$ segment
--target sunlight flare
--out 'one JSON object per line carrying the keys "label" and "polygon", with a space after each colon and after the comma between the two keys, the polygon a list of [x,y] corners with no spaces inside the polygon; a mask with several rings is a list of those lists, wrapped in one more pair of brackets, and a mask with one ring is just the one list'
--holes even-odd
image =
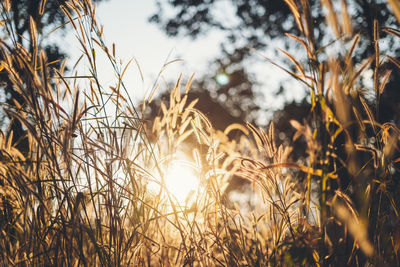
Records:
{"label": "sunlight flare", "polygon": [[160,185],[163,184],[162,195],[167,198],[167,191],[175,205],[183,207],[192,205],[198,195],[200,191],[200,182],[198,172],[196,167],[194,164],[184,157],[180,156],[179,159],[175,158],[171,160],[168,160],[168,163],[164,162],[163,167],[163,178],[159,177],[149,182],[148,187],[152,192],[157,194],[161,190]]}
{"label": "sunlight flare", "polygon": [[168,191],[177,200],[179,204],[184,205],[193,200],[192,196],[195,195],[198,190],[199,186],[199,178],[195,175],[195,171],[188,163],[181,161],[172,161],[166,173],[165,178],[165,184]]}

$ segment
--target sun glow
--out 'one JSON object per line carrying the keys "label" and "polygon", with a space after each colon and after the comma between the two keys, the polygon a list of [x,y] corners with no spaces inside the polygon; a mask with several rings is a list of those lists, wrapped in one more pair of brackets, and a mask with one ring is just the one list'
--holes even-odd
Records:
{"label": "sun glow", "polygon": [[199,186],[199,180],[195,173],[195,170],[188,164],[184,162],[180,161],[172,161],[166,171],[166,174],[164,178],[165,185],[169,193],[177,200],[180,205],[189,204],[188,202],[193,201],[193,196],[198,192]]}
{"label": "sun glow", "polygon": [[175,158],[162,164],[163,178],[160,176],[154,180],[149,180],[148,189],[155,194],[161,194],[165,199],[169,199],[167,203],[171,200],[176,206],[185,207],[191,206],[201,191],[200,179],[198,171],[195,165],[184,157],[180,157],[179,159]]}

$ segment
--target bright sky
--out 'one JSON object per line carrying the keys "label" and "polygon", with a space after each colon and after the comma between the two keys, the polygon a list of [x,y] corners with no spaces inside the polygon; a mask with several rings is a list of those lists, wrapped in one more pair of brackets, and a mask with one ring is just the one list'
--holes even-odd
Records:
{"label": "bright sky", "polygon": [[[116,44],[116,50],[117,58],[121,59],[125,64],[133,58],[137,61],[144,76],[144,82],[142,82],[136,64],[132,63],[125,78],[128,87],[133,85],[138,94],[134,97],[141,101],[142,94],[147,88],[152,86],[157,76],[165,62],[177,59],[183,59],[184,61],[175,62],[171,64],[163,71],[162,78],[168,81],[176,81],[181,72],[186,78],[193,73],[200,73],[207,68],[207,63],[218,54],[219,43],[221,42],[223,37],[215,32],[195,41],[189,38],[169,38],[154,24],[148,23],[148,19],[156,10],[154,1],[130,0],[109,0],[98,5],[97,12],[97,16],[98,22],[104,26],[104,36],[106,43],[110,48],[113,42]],[[79,43],[74,40],[72,35],[69,35],[70,43],[73,44],[68,52],[71,56],[72,62],[81,55]],[[105,82],[115,81],[111,70],[106,65],[100,71]],[[104,59],[99,59],[100,65]]]}
{"label": "bright sky", "polygon": [[[144,76],[144,81],[141,80],[137,66],[132,63],[125,78],[125,83],[134,93],[134,99],[141,101],[145,91],[152,87],[158,74],[165,62],[180,58],[185,61],[172,63],[163,73],[161,80],[176,81],[181,73],[187,78],[193,73],[197,73],[196,77],[201,77],[201,73],[206,71],[210,61],[219,54],[219,45],[224,39],[224,35],[217,31],[212,31],[194,40],[190,38],[170,38],[154,24],[148,22],[148,18],[156,11],[155,1],[149,0],[108,0],[98,5],[97,12],[98,22],[104,26],[104,35],[106,43],[110,48],[112,43],[116,43],[117,58],[121,59],[125,64],[134,57],[138,63]],[[259,60],[251,64],[251,71],[255,72],[257,80],[261,83],[259,89],[266,95],[265,99],[260,101],[264,108],[269,109],[281,108],[283,101],[283,97],[278,97],[271,94],[276,90],[280,80],[286,78],[281,71],[277,70],[266,62]],[[115,82],[111,69],[105,66],[100,68],[100,74],[104,82]],[[73,60],[78,58],[80,54],[78,42],[71,40],[72,45],[69,52]],[[293,98],[301,99],[301,89],[290,93]],[[67,38],[73,38],[70,34]]]}

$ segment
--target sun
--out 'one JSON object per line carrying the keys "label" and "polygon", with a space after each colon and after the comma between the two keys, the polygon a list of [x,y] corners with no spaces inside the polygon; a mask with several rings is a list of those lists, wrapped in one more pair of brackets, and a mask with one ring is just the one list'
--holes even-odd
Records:
{"label": "sun", "polygon": [[166,173],[164,177],[165,186],[168,191],[176,200],[180,205],[185,205],[190,203],[187,202],[193,201],[193,196],[196,195],[199,189],[199,179],[194,168],[187,162],[180,160],[175,160],[170,162],[168,168],[166,168]]}

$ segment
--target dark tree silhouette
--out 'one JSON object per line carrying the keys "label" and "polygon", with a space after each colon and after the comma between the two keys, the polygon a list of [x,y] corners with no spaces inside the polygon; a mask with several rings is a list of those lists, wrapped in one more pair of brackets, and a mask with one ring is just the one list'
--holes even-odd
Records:
{"label": "dark tree silhouette", "polygon": [[[240,50],[249,46],[258,49],[267,47],[271,39],[287,40],[283,34],[287,32],[298,35],[298,29],[288,6],[281,0],[255,0],[223,1],[210,0],[206,1],[190,0],[175,0],[171,1],[157,0],[158,11],[149,20],[158,24],[170,36],[190,36],[195,38],[211,29],[219,29],[227,34],[226,40],[222,45],[223,50],[229,47],[233,48],[230,54],[236,54],[240,57],[246,57],[249,53]],[[358,53],[359,60],[374,52],[373,43],[373,22],[375,18],[383,26],[389,26],[395,24],[395,20],[385,1],[365,0],[349,0],[347,3],[354,19],[352,22],[353,30],[362,34],[362,53]],[[314,21],[316,44],[323,44],[327,36],[325,17],[320,1],[311,0],[310,4]],[[385,34],[381,38],[388,42],[388,47],[393,47],[395,39]],[[232,20],[226,19],[230,10],[236,18]],[[341,1],[339,5],[347,2]],[[226,5],[221,7],[222,2]],[[287,46],[291,44],[286,41]]]}
{"label": "dark tree silhouette", "polygon": [[[284,44],[286,49],[295,49],[293,40],[286,38],[285,33],[290,33],[295,35],[299,33],[296,24],[289,8],[283,0],[255,0],[223,1],[209,0],[205,1],[191,0],[175,0],[169,1],[157,0],[158,11],[149,20],[159,25],[169,36],[198,38],[212,29],[217,29],[226,35],[226,39],[221,45],[221,56],[214,62],[219,66],[219,70],[223,71],[233,65],[241,65],[246,73],[246,67],[242,62],[251,55],[249,47],[259,50],[269,48],[272,40],[278,40]],[[361,37],[354,60],[356,64],[374,54],[373,31],[374,20],[377,20],[381,28],[395,25],[396,21],[385,1],[365,0],[349,0],[347,1],[338,1],[338,4],[347,5],[351,15],[353,32],[360,33]],[[310,0],[314,26],[315,44],[320,46],[315,48],[320,51],[319,56],[321,60],[326,58],[325,48],[333,41],[337,40],[338,35],[344,36],[342,32],[334,33],[328,31],[325,16],[320,1]],[[380,30],[381,49],[383,54],[388,53],[397,58],[400,54],[400,49],[395,46],[396,38]],[[383,100],[391,101],[392,110],[397,104],[393,101],[399,98],[400,94],[393,90],[388,90]],[[387,112],[380,117],[381,121],[389,120],[394,117]],[[398,84],[397,76],[393,75],[390,84]],[[239,95],[235,96],[245,101],[247,94]],[[338,11],[338,16],[342,19],[341,15]],[[394,46],[397,50],[390,50]],[[234,16],[233,20],[228,16]],[[247,88],[251,90],[251,85]]]}

